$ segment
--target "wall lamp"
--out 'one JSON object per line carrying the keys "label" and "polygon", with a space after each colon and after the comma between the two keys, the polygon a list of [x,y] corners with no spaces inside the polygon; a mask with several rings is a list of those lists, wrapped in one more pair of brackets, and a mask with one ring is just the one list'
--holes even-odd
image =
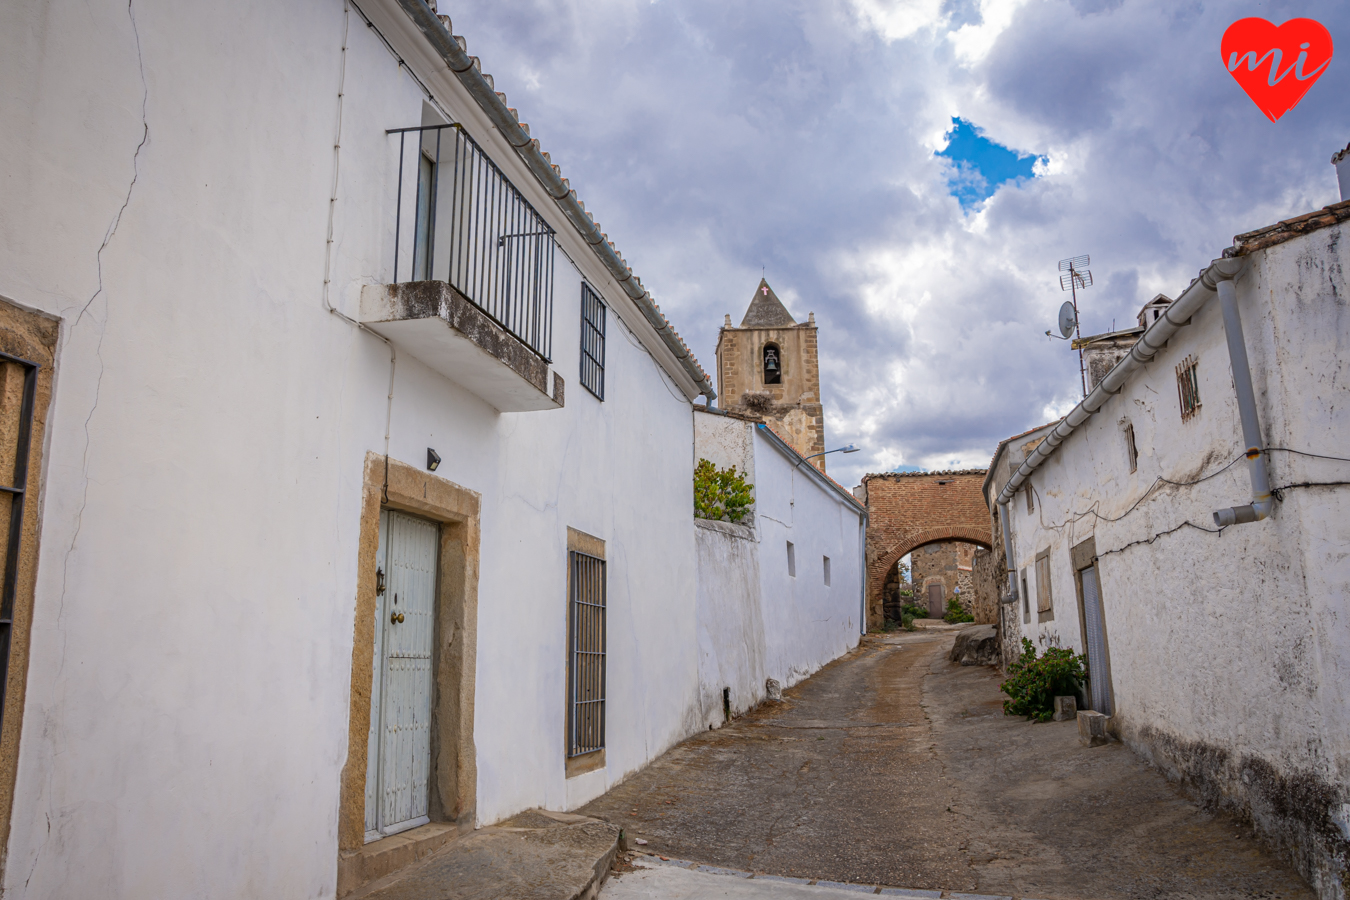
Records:
{"label": "wall lamp", "polygon": [[819,456],[823,456],[834,452],[851,453],[857,452],[862,448],[857,448],[854,444],[850,444],[844,447],[807,456],[803,459],[810,459]]}
{"label": "wall lamp", "polygon": [[427,448],[427,469],[432,472],[435,472],[441,462],[441,458],[433,448]]}

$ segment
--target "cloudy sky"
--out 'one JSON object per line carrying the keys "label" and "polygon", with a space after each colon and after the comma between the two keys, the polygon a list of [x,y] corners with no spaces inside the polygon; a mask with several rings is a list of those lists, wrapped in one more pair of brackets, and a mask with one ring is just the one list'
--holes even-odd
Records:
{"label": "cloudy sky", "polygon": [[1175,296],[1235,235],[1338,200],[1331,153],[1350,142],[1350,63],[1335,59],[1296,109],[1272,124],[1240,89],[1219,58],[1222,33],[1238,17],[1316,18],[1350,51],[1350,3],[1325,1],[1230,3],[1158,0],[441,0],[440,7],[477,55],[709,371],[723,314],[739,322],[762,272],[799,321],[814,310],[819,327],[828,447],[856,441],[864,452],[831,458],[831,473],[845,483],[902,466],[985,466],[998,440],[1063,414],[1080,398],[1076,353],[1044,336],[1063,300],[1056,275],[1060,258],[1090,253],[1095,284],[1081,299],[1084,334],[1124,327],[1155,292]]}

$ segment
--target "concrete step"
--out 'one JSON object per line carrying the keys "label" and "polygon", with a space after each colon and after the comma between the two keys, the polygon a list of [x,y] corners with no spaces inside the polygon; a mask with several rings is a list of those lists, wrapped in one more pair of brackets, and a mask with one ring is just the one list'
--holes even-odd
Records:
{"label": "concrete step", "polygon": [[594,900],[618,852],[619,828],[593,818],[533,809],[495,826],[483,828],[456,838],[424,860],[353,893],[345,900]]}

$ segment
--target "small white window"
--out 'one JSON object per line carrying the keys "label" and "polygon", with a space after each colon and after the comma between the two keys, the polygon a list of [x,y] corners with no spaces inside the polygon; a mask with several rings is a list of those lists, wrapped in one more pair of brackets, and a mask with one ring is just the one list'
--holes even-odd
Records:
{"label": "small white window", "polygon": [[786,546],[788,569],[788,573],[790,577],[796,577],[795,554],[795,549],[793,543],[789,541]]}
{"label": "small white window", "polygon": [[823,556],[823,582],[825,586],[830,586],[831,582],[831,564],[829,556]]}

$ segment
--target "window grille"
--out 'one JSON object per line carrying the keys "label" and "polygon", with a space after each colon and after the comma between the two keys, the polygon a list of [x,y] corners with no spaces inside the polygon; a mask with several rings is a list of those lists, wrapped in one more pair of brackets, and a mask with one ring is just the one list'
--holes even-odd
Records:
{"label": "window grille", "polygon": [[600,400],[604,400],[606,307],[595,292],[583,282],[581,288],[581,340],[580,383]]}
{"label": "window grille", "polygon": [[1189,355],[1176,369],[1181,416],[1183,422],[1190,420],[1198,411],[1201,405],[1198,387],[1197,359]]}
{"label": "window grille", "polygon": [[570,587],[568,690],[569,694],[568,757],[575,757],[605,748],[606,606],[605,560],[576,551],[569,551]]}
{"label": "window grille", "polygon": [[[13,466],[10,486],[0,485],[0,495],[9,498],[9,525],[4,559],[3,586],[0,592],[0,723],[5,713],[3,705],[7,687],[25,502],[36,387],[39,366],[35,363],[0,352],[0,385],[5,388],[0,394],[0,409],[5,433],[14,435],[14,444],[0,450],[6,457],[12,452]],[[22,375],[22,384],[18,385],[8,379],[13,375]],[[17,411],[8,403],[17,398]],[[13,383],[17,390],[8,389]]]}
{"label": "window grille", "polygon": [[551,352],[555,231],[459,124],[389,130],[399,136],[398,186],[395,199],[393,282],[437,280],[450,284],[478,308],[547,361]]}

